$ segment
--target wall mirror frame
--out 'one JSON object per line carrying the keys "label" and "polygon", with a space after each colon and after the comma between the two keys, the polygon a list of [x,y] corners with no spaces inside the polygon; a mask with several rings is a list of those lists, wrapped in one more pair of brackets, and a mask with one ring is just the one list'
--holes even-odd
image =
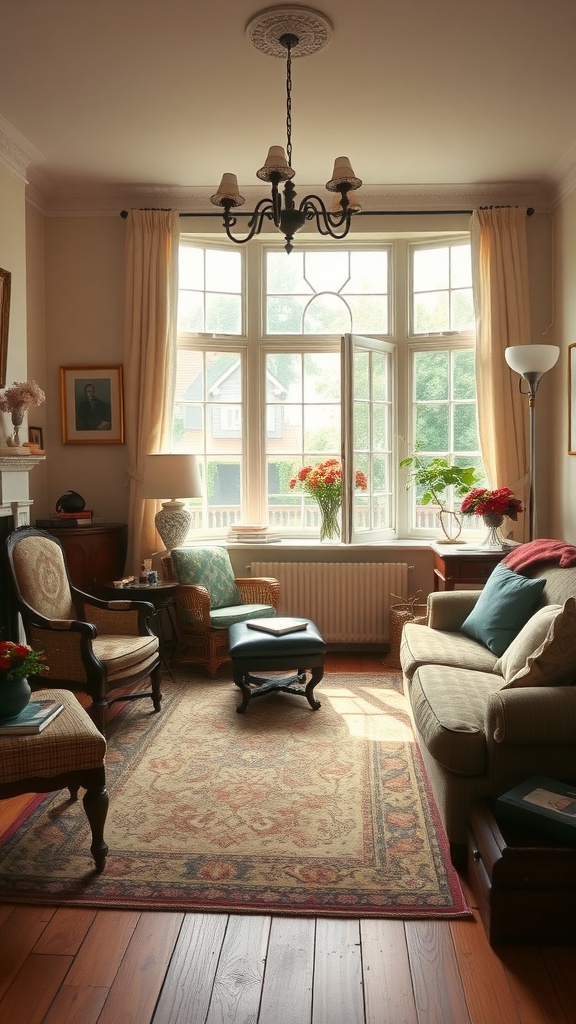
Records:
{"label": "wall mirror frame", "polygon": [[0,268],[0,388],[6,388],[6,382],[10,305],[11,283],[11,272]]}

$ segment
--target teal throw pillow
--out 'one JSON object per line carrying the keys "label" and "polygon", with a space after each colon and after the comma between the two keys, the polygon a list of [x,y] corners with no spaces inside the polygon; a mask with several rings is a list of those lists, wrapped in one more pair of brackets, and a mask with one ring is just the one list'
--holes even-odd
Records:
{"label": "teal throw pillow", "polygon": [[211,608],[215,609],[242,604],[242,597],[236,585],[234,574],[227,549],[217,546],[192,546],[172,549],[172,559],[177,580],[181,584],[194,584],[204,586],[209,593]]}
{"label": "teal throw pillow", "polygon": [[464,634],[480,642],[490,649],[498,657],[502,656],[536,609],[546,582],[545,579],[530,579],[511,570],[506,566],[499,564],[489,577],[474,608],[462,625],[461,630]]}

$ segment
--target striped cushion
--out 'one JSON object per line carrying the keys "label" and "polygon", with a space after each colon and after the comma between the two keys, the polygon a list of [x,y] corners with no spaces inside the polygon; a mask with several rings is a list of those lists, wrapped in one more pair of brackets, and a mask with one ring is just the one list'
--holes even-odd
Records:
{"label": "striped cushion", "polygon": [[39,734],[23,736],[0,736],[1,770],[1,782],[7,783],[36,778],[50,778],[74,771],[103,768],[107,742],[71,692],[58,689],[47,689],[34,692],[34,699],[58,701],[64,705],[64,710]]}

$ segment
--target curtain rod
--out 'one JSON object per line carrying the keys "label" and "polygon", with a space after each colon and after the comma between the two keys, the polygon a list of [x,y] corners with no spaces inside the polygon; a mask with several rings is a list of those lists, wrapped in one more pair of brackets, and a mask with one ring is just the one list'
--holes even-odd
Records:
{"label": "curtain rod", "polygon": [[[474,211],[469,209],[467,210],[394,210],[372,211],[360,211],[354,214],[354,218],[361,216],[404,216],[419,215],[423,216],[436,215],[472,215]],[[217,212],[180,212],[179,217],[212,217],[222,218],[222,214]],[[234,218],[248,218],[252,216],[252,212],[240,212],[234,211]],[[157,210],[160,212],[171,212],[171,210],[166,208],[139,208],[143,210]],[[128,210],[122,210],[120,216],[125,220],[128,216]],[[527,208],[527,216],[532,216],[535,212],[533,208]],[[479,209],[494,209],[509,208],[511,207],[479,207]]]}

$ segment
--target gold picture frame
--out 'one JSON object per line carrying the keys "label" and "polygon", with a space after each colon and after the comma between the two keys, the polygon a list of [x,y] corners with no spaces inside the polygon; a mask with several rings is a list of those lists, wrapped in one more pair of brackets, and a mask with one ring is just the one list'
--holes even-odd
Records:
{"label": "gold picture frame", "polygon": [[576,455],[576,345],[568,345],[568,455]]}
{"label": "gold picture frame", "polygon": [[121,365],[107,366],[60,366],[62,444],[124,444],[123,370]]}
{"label": "gold picture frame", "polygon": [[11,273],[6,270],[0,269],[0,388],[6,388],[6,382],[8,345],[10,306],[11,286]]}

